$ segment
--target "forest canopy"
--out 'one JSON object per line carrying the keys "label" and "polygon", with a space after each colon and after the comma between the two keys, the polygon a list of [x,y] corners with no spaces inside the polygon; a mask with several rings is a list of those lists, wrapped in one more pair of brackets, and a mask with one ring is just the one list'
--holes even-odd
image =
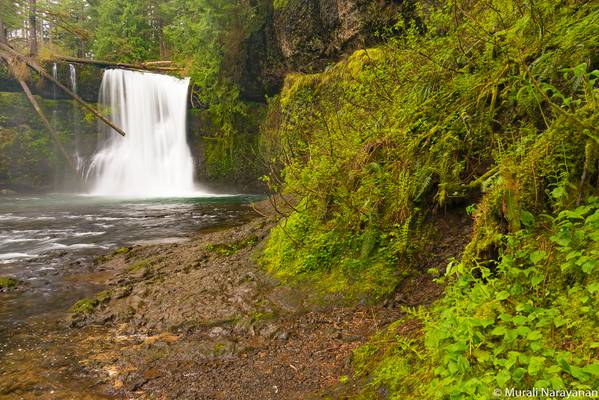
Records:
{"label": "forest canopy", "polygon": [[[99,1],[95,0],[34,0],[20,1],[0,0],[0,30],[13,47],[24,49],[43,58],[51,58],[56,55],[90,58],[115,62],[135,63],[157,60],[174,60],[181,66],[185,75],[190,75],[197,86],[215,89],[218,83],[233,82],[239,74],[235,69],[233,61],[243,41],[252,29],[252,24],[257,19],[252,7],[245,5],[240,1],[206,0],[138,0],[134,1],[118,0]],[[204,89],[203,93],[215,92]]]}

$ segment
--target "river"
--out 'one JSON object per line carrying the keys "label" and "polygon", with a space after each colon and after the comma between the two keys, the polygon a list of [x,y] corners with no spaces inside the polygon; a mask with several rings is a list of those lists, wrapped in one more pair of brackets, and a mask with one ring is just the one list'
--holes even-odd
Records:
{"label": "river", "polygon": [[53,194],[40,196],[0,196],[0,277],[10,276],[24,282],[20,290],[0,294],[0,398],[79,398],[84,393],[92,393],[90,382],[78,382],[77,377],[78,365],[68,348],[64,348],[65,316],[72,305],[79,299],[90,296],[101,289],[92,279],[81,279],[77,276],[102,273],[96,270],[92,259],[126,246],[184,241],[190,235],[198,231],[236,225],[248,219],[252,212],[248,204],[257,196],[221,196],[190,198],[133,199],[97,197],[78,195]]}

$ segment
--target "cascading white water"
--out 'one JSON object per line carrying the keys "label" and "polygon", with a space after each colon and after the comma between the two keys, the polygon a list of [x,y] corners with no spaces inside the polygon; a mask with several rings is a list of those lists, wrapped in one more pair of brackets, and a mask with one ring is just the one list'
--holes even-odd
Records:
{"label": "cascading white water", "polygon": [[71,88],[71,89],[75,94],[77,91],[77,87],[76,70],[75,66],[73,64],[69,64],[69,73]]}
{"label": "cascading white water", "polygon": [[140,72],[114,69],[105,71],[100,90],[99,103],[110,115],[111,120],[128,134],[123,138],[109,128],[103,128],[105,137],[102,146],[93,158],[88,171],[88,178],[92,183],[91,194],[111,196],[153,197],[188,196],[198,194],[194,184],[193,161],[186,139],[186,120],[189,79],[178,79],[170,76]]}
{"label": "cascading white water", "polygon": [[[77,171],[81,171],[85,168],[84,160],[80,154],[80,146],[79,129],[80,131],[79,119],[76,113],[77,104],[73,102],[72,105],[71,117],[73,138],[74,144],[74,160],[76,164]],[[78,90],[77,85],[77,76],[76,67],[72,64],[68,64],[69,68],[70,88],[73,93],[77,94]]]}

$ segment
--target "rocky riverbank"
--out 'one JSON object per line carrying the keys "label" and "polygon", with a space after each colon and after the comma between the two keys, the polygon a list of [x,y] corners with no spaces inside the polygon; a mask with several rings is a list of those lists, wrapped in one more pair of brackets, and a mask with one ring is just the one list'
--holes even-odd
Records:
{"label": "rocky riverbank", "polygon": [[109,396],[129,398],[208,399],[295,399],[322,398],[344,388],[338,384],[351,372],[351,350],[364,343],[377,331],[402,316],[400,305],[428,304],[440,294],[441,288],[424,276],[406,282],[396,299],[380,305],[360,305],[351,307],[325,302],[306,287],[302,289],[281,284],[261,270],[256,258],[263,241],[277,218],[263,205],[259,215],[244,226],[213,232],[202,232],[186,243],[125,248],[100,261],[96,269],[104,271],[106,289],[93,298],[83,300],[76,304],[69,322],[74,331],[102,327],[80,344],[81,358],[87,374],[99,376],[98,387]]}

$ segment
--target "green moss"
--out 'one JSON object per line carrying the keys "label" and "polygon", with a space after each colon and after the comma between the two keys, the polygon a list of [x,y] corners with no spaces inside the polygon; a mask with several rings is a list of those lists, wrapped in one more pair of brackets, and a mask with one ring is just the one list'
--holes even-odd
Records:
{"label": "green moss", "polygon": [[109,302],[112,297],[112,290],[104,290],[99,292],[92,298],[85,298],[78,301],[72,306],[71,311],[77,314],[87,314],[93,312],[97,307],[101,305]]}
{"label": "green moss", "polygon": [[96,294],[96,299],[100,305],[101,304],[108,302],[111,298],[112,296],[112,292],[109,290],[105,290]]}
{"label": "green moss", "polygon": [[113,256],[122,255],[129,253],[131,250],[131,248],[129,247],[122,247],[120,248],[119,248],[112,253]]}
{"label": "green moss", "polygon": [[276,314],[270,311],[256,311],[251,314],[251,321],[254,323],[263,321],[272,320],[276,318]]}
{"label": "green moss", "polygon": [[152,267],[153,263],[149,260],[140,260],[127,268],[127,272],[133,275],[140,275],[146,278],[150,277],[152,274]]}
{"label": "green moss", "polygon": [[223,255],[228,256],[232,255],[245,248],[249,246],[254,246],[258,241],[257,237],[254,236],[231,243],[215,244],[211,244],[206,247],[210,251],[216,252]]}
{"label": "green moss", "polygon": [[7,277],[0,277],[0,289],[9,289],[14,288],[19,285],[19,281],[13,278]]}
{"label": "green moss", "polygon": [[275,10],[279,10],[284,8],[288,6],[289,0],[273,0],[273,7]]}
{"label": "green moss", "polygon": [[90,313],[97,307],[99,303],[97,299],[84,298],[76,302],[72,307],[72,312],[76,313],[77,314],[86,314]]}

